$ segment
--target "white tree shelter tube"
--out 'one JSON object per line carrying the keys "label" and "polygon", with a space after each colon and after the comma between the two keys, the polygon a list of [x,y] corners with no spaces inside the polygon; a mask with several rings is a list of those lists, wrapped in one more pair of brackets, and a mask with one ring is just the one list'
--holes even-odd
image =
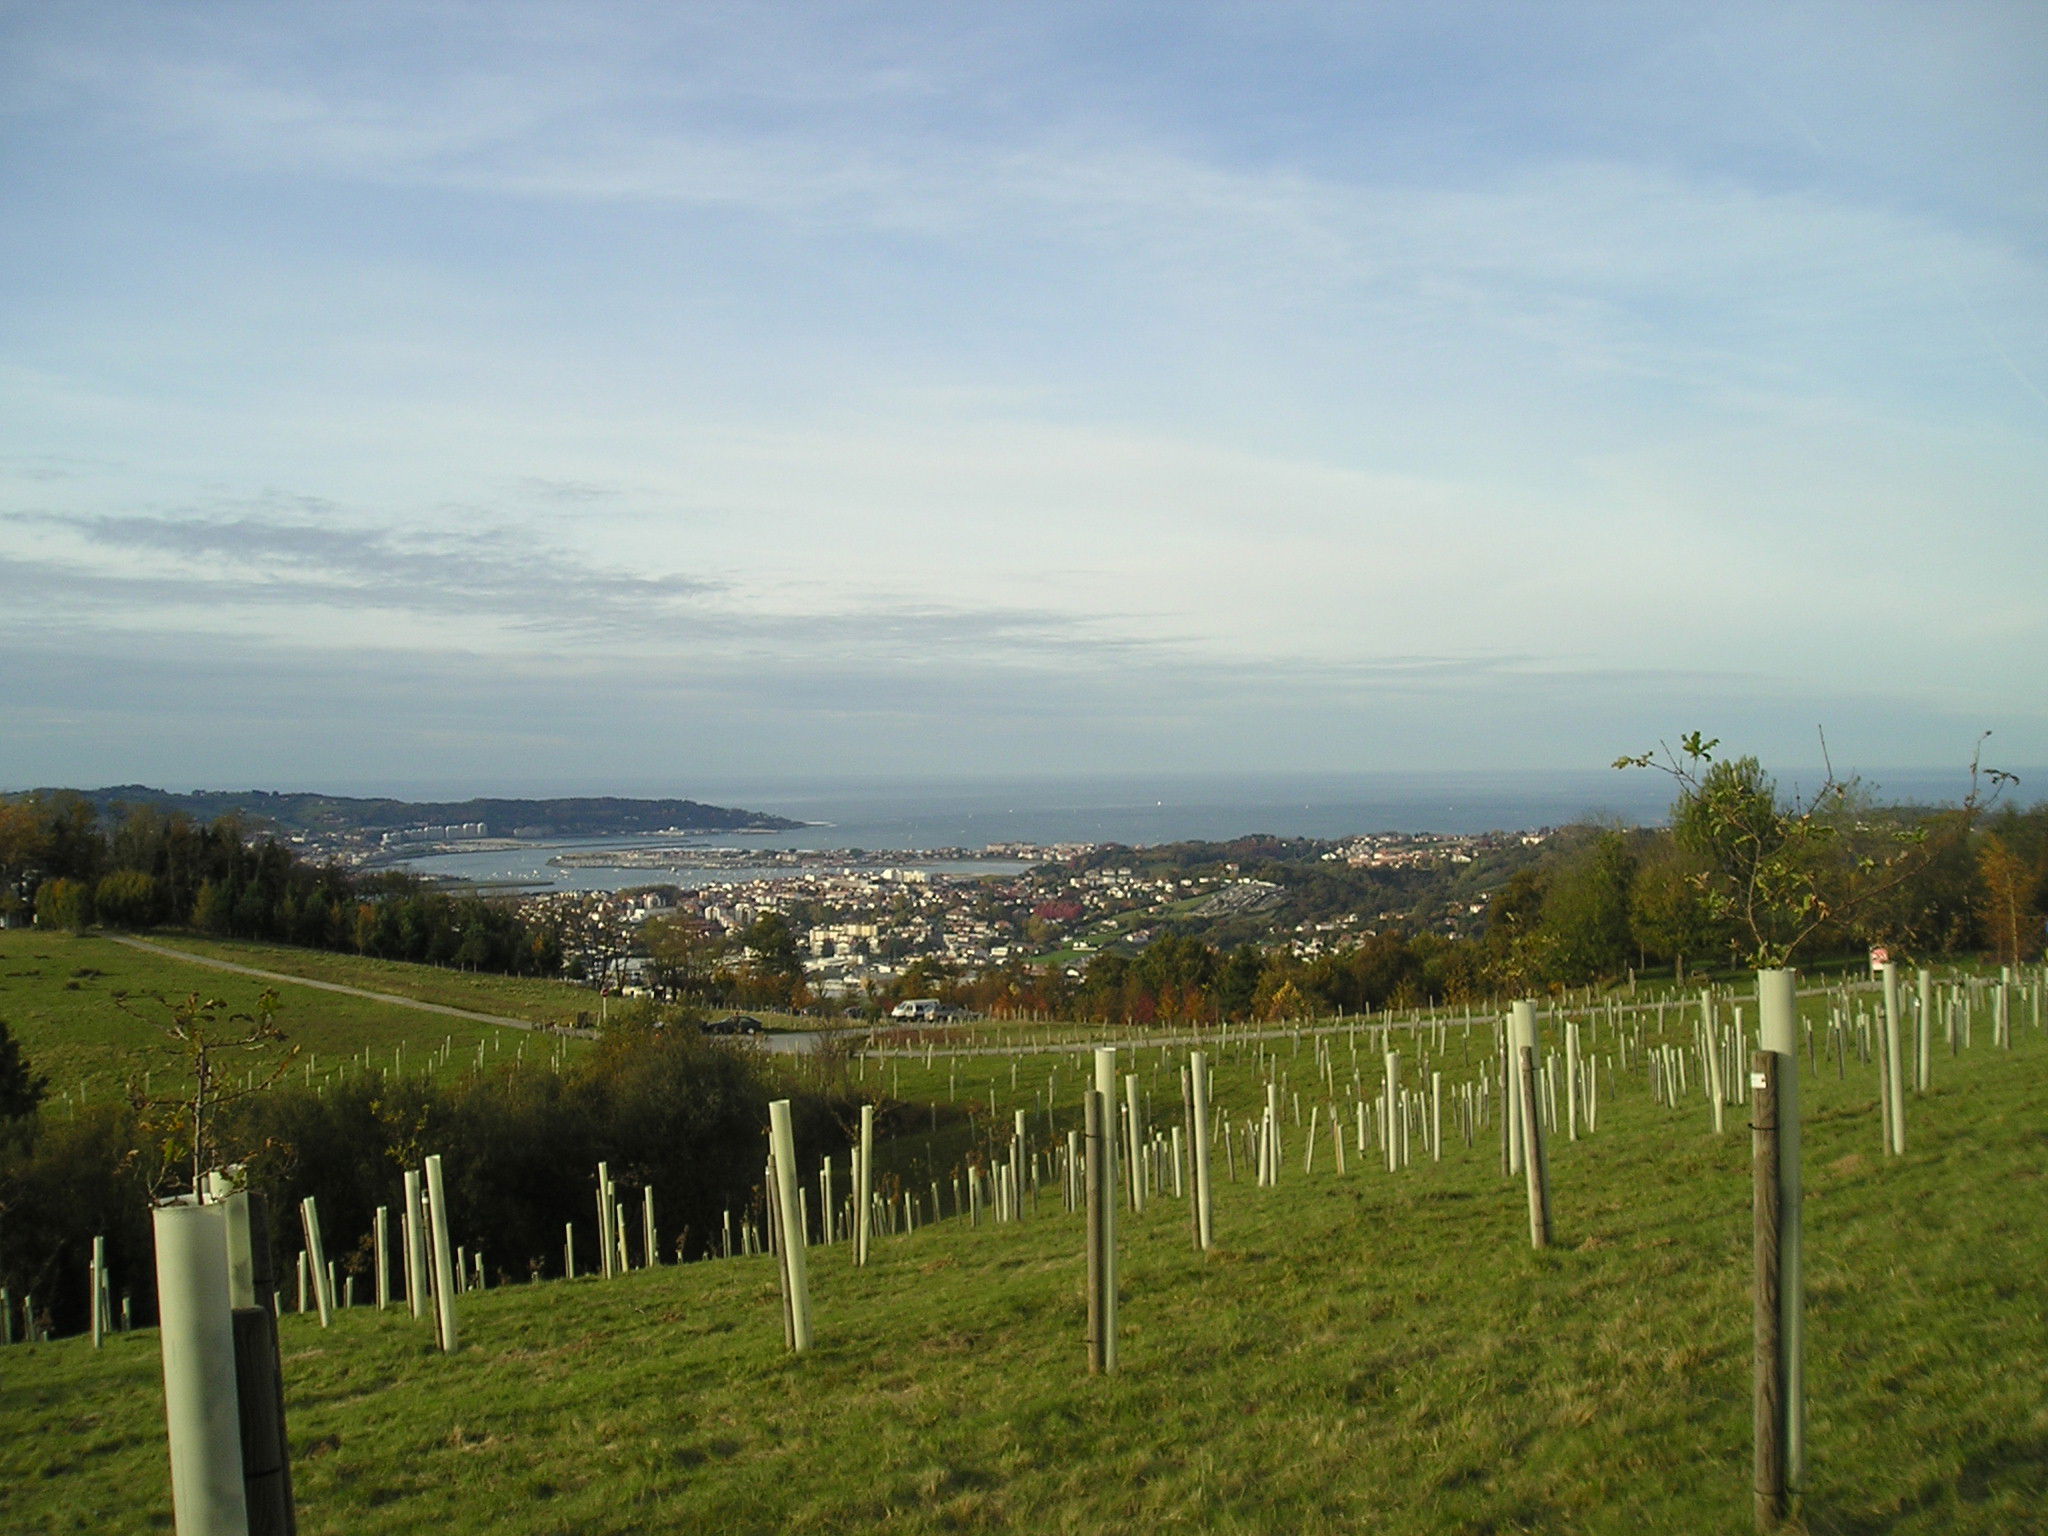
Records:
{"label": "white tree shelter tube", "polygon": [[302,1224],[306,1251],[312,1276],[313,1290],[321,1325],[324,1329],[330,1325],[333,1303],[331,1279],[324,1251],[324,1244],[319,1224],[316,1196],[305,1196],[301,1203]]}
{"label": "white tree shelter tube", "polygon": [[405,1251],[407,1299],[411,1314],[416,1320],[426,1317],[429,1287],[423,1218],[421,1175],[416,1171],[408,1169],[403,1176],[404,1211],[402,1215],[403,1237]]}
{"label": "white tree shelter tube", "polygon": [[229,1285],[226,1218],[220,1205],[174,1204],[156,1207],[153,1216],[174,1521],[178,1536],[247,1536],[248,1526]]}
{"label": "white tree shelter tube", "polygon": [[425,1173],[431,1218],[437,1334],[441,1349],[446,1353],[454,1353],[459,1343],[454,1305],[455,1281],[449,1215],[441,1157],[437,1154],[425,1158]]}
{"label": "white tree shelter tube", "polygon": [[807,1276],[805,1235],[798,1195],[790,1101],[784,1098],[770,1103],[770,1125],[783,1255],[789,1277],[792,1349],[800,1354],[811,1348],[812,1338]]}
{"label": "white tree shelter tube", "polygon": [[1190,1056],[1190,1069],[1193,1110],[1192,1118],[1194,1177],[1200,1247],[1205,1251],[1213,1247],[1213,1212],[1210,1161],[1209,1122],[1209,1073],[1206,1052],[1195,1051]]}
{"label": "white tree shelter tube", "polygon": [[859,1159],[856,1178],[856,1263],[863,1266],[868,1262],[872,1231],[873,1180],[872,1175],[875,1113],[873,1104],[864,1104],[861,1109],[860,1124]]}
{"label": "white tree shelter tube", "polygon": [[1103,1257],[1102,1290],[1103,1371],[1113,1374],[1117,1368],[1117,1311],[1119,1276],[1117,1257],[1117,1207],[1119,1199],[1118,1138],[1115,1129],[1117,1094],[1117,1053],[1115,1047],[1097,1047],[1094,1054],[1096,1091],[1102,1099],[1102,1203],[1101,1241]]}

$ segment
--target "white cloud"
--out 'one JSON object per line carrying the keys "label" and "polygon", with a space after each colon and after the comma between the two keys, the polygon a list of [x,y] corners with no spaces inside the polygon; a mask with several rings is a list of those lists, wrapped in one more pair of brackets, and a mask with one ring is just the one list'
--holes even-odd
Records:
{"label": "white cloud", "polygon": [[[1766,21],[1567,14],[1532,38],[1470,42],[1363,11],[1220,10],[1118,49],[1087,11],[985,12],[399,6],[332,9],[135,8],[115,23],[27,16],[0,106],[44,176],[14,173],[35,260],[0,260],[0,513],[16,635],[83,619],[260,652],[279,643],[583,665],[622,689],[621,660],[688,670],[759,731],[916,683],[989,733],[1008,700],[1090,699],[1105,742],[1123,717],[1255,719],[1257,697],[1454,707],[1477,719],[1545,694],[1604,721],[1618,695],[1747,693],[1764,716],[1791,698],[2037,719],[2048,641],[2028,574],[2042,566],[2048,293],[2016,64],[1960,130],[2008,156],[1951,198],[1933,168],[1888,178],[1855,93],[1890,54],[1854,26],[1854,68],[1783,62]],[[1944,52],[1905,95],[1946,102],[1995,50],[1980,37]],[[1512,80],[1482,81],[1465,47],[1527,58]],[[1153,69],[1169,52],[1213,90]],[[737,681],[750,666],[776,683],[757,701]]]}

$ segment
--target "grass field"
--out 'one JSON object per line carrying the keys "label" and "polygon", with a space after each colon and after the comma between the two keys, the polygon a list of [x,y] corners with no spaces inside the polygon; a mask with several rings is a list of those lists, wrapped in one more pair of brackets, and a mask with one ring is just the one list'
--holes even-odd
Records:
{"label": "grass field", "polygon": [[[185,1070],[157,1027],[169,1015],[154,998],[179,1000],[195,992],[246,1012],[269,982],[136,950],[105,936],[0,931],[0,1013],[36,1069],[49,1075],[54,1093],[86,1100],[121,1094],[130,1078],[149,1071],[153,1088],[184,1080]],[[452,1074],[475,1064],[480,1044],[487,1059],[527,1051],[576,1050],[581,1041],[555,1039],[305,987],[279,984],[279,1024],[300,1054],[294,1068],[317,1080],[367,1051],[381,1067]],[[164,935],[152,941],[251,966],[515,1018],[563,1022],[594,1001],[588,991],[562,983],[475,975],[310,951]],[[252,1055],[235,1068],[248,1070],[262,1058]]]}
{"label": "grass field", "polygon": [[[464,1350],[444,1360],[400,1311],[282,1321],[302,1529],[310,1533],[1033,1530],[1735,1532],[1749,1528],[1749,1139],[1740,1105],[1717,1138],[1697,1091],[1675,1108],[1653,1102],[1640,1071],[1604,1083],[1598,1134],[1550,1147],[1559,1247],[1530,1252],[1520,1186],[1502,1178],[1490,1136],[1392,1174],[1364,1158],[1303,1173],[1298,1129],[1277,1189],[1218,1176],[1218,1250],[1191,1252],[1184,1202],[1164,1197],[1122,1223],[1122,1373],[1084,1376],[1079,1222],[1050,1190],[1027,1221],[971,1228],[956,1219],[884,1241],[865,1272],[838,1245],[811,1252],[817,1349],[801,1359],[783,1353],[772,1263],[746,1258],[463,1297]],[[1853,1054],[1806,1076],[1809,1471],[1801,1518],[1816,1533],[2041,1531],[2048,1497],[2048,1182],[2048,1043],[2022,1012],[2011,1051],[1996,1049],[1980,1016],[1968,1051],[1936,1054],[1933,1092],[1911,1099],[1907,1155],[1880,1153],[1873,1071]],[[83,1339],[14,1348],[0,1362],[0,1526],[17,1533],[169,1529],[155,1335],[137,1332],[96,1354]],[[1251,1045],[1218,1061],[1222,1107],[1241,1117],[1266,1071],[1303,1089],[1319,1075],[1313,1039]],[[1057,1120],[1073,1061],[958,1062],[962,1101],[1035,1109],[1051,1072]],[[948,1064],[896,1063],[906,1091],[944,1088]],[[1326,1041],[1324,1089],[1348,1074],[1350,1040]],[[1450,1077],[1464,1044],[1448,1032],[1435,1059]],[[1142,1053],[1139,1076],[1177,1077]]]}

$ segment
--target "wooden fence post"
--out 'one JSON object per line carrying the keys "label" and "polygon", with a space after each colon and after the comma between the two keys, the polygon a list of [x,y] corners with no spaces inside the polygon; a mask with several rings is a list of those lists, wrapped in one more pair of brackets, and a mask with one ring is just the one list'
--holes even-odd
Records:
{"label": "wooden fence post", "polygon": [[1801,1206],[1801,1134],[1798,1086],[1799,1026],[1795,973],[1790,968],[1758,972],[1760,1048],[1777,1056],[1775,1079],[1778,1161],[1778,1350],[1781,1360],[1784,1482],[1788,1501],[1802,1489],[1804,1478],[1802,1213]]}
{"label": "wooden fence post", "polygon": [[1753,1054],[1751,1070],[1753,1150],[1754,1342],[1753,1397],[1754,1467],[1754,1521],[1759,1532],[1775,1529],[1785,1513],[1785,1394],[1780,1285],[1780,1158],[1778,1104],[1778,1056],[1761,1049]]}

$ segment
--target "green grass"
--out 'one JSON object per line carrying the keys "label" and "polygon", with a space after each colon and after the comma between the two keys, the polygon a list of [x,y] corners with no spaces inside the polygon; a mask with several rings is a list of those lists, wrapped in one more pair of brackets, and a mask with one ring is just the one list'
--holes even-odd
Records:
{"label": "green grass", "polygon": [[[390,1069],[397,1048],[405,1070],[454,1075],[474,1065],[480,1043],[488,1060],[517,1053],[581,1048],[581,1041],[544,1039],[528,1033],[288,984],[278,984],[135,950],[104,936],[0,931],[0,1012],[35,1069],[49,1075],[54,1093],[90,1100],[120,1094],[130,1079],[149,1071],[153,1091],[184,1080],[187,1072],[156,1026],[169,1015],[153,998],[216,997],[232,1009],[251,1010],[265,987],[275,985],[281,1003],[278,1022],[301,1055],[293,1070],[319,1079],[368,1049],[374,1064]],[[323,953],[164,935],[151,940],[256,967],[514,1017],[543,1019],[550,995],[590,1002],[590,993],[558,983],[487,977]],[[252,1053],[229,1066],[239,1074],[263,1059]],[[446,1049],[446,1064],[431,1065],[431,1053]],[[126,1009],[114,994],[127,993]]]}
{"label": "green grass", "polygon": [[[745,1259],[464,1297],[464,1351],[444,1360],[398,1311],[282,1322],[303,1531],[547,1533],[1022,1530],[1735,1532],[1749,1529],[1749,1141],[1740,1107],[1718,1139],[1697,1096],[1675,1111],[1652,1103],[1638,1075],[1608,1080],[1598,1135],[1551,1145],[1559,1247],[1530,1252],[1520,1187],[1500,1178],[1491,1138],[1406,1170],[1301,1171],[1299,1131],[1278,1189],[1218,1181],[1218,1252],[1190,1252],[1184,1203],[1164,1198],[1123,1224],[1122,1374],[1104,1381],[1084,1376],[1079,1223],[1050,1195],[1024,1224],[970,1228],[955,1220],[880,1242],[875,1265],[855,1271],[843,1246],[811,1251],[817,1349],[797,1360],[782,1352],[773,1267]],[[1935,1059],[1936,1091],[1911,1103],[1907,1156],[1881,1156],[1870,1068],[1806,1081],[1809,1469],[1803,1521],[1815,1533],[2038,1531],[2048,1492],[2048,1412],[2044,1392],[2048,1043],[2024,1026],[2011,1054],[1994,1051],[1981,1018],[1973,1051]],[[138,1332],[96,1354],[80,1339],[0,1355],[0,1486],[10,1533],[169,1529],[156,1339]],[[1224,1059],[1219,1090],[1243,1113],[1256,1075],[1252,1055]],[[1281,1065],[1302,1079],[1314,1053],[1282,1045]]]}
{"label": "green grass", "polygon": [[541,1023],[574,1025],[580,1013],[596,1014],[599,1000],[590,989],[560,980],[504,976],[302,948],[206,938],[196,935],[168,932],[146,936],[166,946],[253,967],[401,995],[422,1001]]}

